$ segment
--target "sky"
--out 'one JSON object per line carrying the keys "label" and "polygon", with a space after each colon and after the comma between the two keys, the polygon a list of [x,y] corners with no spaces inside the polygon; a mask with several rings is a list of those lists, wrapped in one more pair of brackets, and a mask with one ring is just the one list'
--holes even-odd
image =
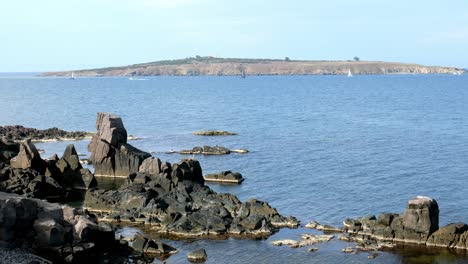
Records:
{"label": "sky", "polygon": [[315,60],[348,60],[356,56],[363,60],[391,61],[468,68],[468,0],[460,0],[291,0],[285,1],[265,0],[38,0],[0,0],[0,72],[19,72],[67,70],[126,65],[168,59],[179,59],[198,55],[205,56],[254,58],[283,58]]}

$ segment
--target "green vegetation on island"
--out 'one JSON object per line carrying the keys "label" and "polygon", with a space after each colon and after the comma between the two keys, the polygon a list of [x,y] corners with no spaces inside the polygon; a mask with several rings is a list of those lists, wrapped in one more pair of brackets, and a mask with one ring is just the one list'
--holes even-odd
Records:
{"label": "green vegetation on island", "polygon": [[452,67],[428,66],[404,63],[373,61],[363,61],[358,57],[354,57],[353,60],[336,61],[318,60],[294,60],[287,57],[283,59],[259,59],[237,58],[222,58],[207,56],[197,56],[183,59],[173,60],[166,60],[116,67],[111,67],[70,71],[52,72],[43,73],[44,76],[73,76],[86,76],[90,77],[107,76],[157,76],[161,75],[176,76],[188,76],[211,75],[215,76],[256,75],[344,75],[350,72],[353,74],[462,74],[466,70]]}

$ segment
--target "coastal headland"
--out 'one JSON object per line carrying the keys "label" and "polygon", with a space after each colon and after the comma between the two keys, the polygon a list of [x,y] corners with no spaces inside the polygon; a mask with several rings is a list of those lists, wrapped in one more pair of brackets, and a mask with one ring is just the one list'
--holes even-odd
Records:
{"label": "coastal headland", "polygon": [[350,73],[354,75],[379,74],[462,74],[466,70],[452,67],[432,66],[426,66],[417,64],[392,62],[348,60],[343,61],[311,60],[271,59],[218,58],[209,56],[205,57],[197,57],[174,60],[167,60],[136,64],[124,66],[68,71],[47,72],[42,74],[44,76],[64,76],[89,77],[112,76],[237,76],[272,75],[345,75]]}

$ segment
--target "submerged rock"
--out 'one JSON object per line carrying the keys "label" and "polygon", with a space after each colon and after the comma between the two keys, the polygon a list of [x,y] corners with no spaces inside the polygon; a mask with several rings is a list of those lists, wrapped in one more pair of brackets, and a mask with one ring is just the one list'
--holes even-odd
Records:
{"label": "submerged rock", "polygon": [[196,135],[205,136],[220,136],[233,135],[237,135],[237,133],[229,132],[230,131],[218,130],[205,130],[201,131],[193,132],[192,134]]}
{"label": "submerged rock", "polygon": [[198,262],[202,262],[206,261],[208,257],[206,253],[205,249],[201,248],[192,251],[187,254],[187,257],[189,261]]}
{"label": "submerged rock", "polygon": [[140,166],[145,159],[151,156],[150,154],[140,150],[128,144],[127,143],[127,132],[120,117],[106,113],[98,113],[96,124],[97,132],[93,137],[87,149],[92,153],[90,159],[94,166],[95,170],[95,175],[102,176],[115,176],[126,177],[133,173],[138,172]]}
{"label": "submerged rock", "polygon": [[236,172],[226,171],[221,171],[223,172],[212,174],[208,174],[204,176],[205,181],[211,182],[228,183],[241,183],[244,179],[240,173]]}

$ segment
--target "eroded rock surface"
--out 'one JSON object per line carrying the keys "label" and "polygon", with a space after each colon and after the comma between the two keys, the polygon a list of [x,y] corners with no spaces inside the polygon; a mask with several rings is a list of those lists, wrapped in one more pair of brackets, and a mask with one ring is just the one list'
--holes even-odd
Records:
{"label": "eroded rock surface", "polygon": [[128,144],[127,143],[127,132],[120,117],[106,113],[98,113],[96,124],[97,132],[93,137],[87,149],[92,153],[90,159],[95,167],[95,175],[102,176],[111,176],[126,177],[132,173],[137,173],[143,160],[151,156],[150,154],[140,150]]}
{"label": "eroded rock surface", "polygon": [[[129,183],[123,186],[118,190],[89,190],[86,195],[84,205],[87,209],[98,212],[101,219],[112,221],[129,221],[145,223],[160,232],[183,236],[198,236],[227,234],[238,235],[267,236],[272,234],[280,227],[297,227],[298,221],[292,217],[287,218],[279,214],[276,209],[270,207],[267,203],[252,199],[244,203],[240,202],[236,196],[229,194],[218,194],[205,185],[201,168],[198,161],[191,159],[185,159],[176,164],[163,163],[156,159],[151,159],[144,163],[140,172],[132,174],[129,178]],[[159,170],[159,174],[154,173]]]}
{"label": "eroded rock surface", "polygon": [[421,196],[417,196],[408,201],[407,207],[403,214],[384,213],[376,217],[372,215],[356,219],[347,219],[344,221],[345,229],[358,241],[363,241],[372,240],[395,243],[408,243],[451,248],[464,249],[468,249],[468,226],[463,223],[452,224],[439,228],[439,210],[437,202],[432,198]]}

